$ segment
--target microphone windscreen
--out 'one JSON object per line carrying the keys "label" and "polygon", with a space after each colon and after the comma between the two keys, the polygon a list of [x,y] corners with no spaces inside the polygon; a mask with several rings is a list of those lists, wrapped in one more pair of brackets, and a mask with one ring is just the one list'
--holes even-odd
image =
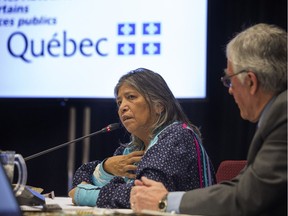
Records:
{"label": "microphone windscreen", "polygon": [[120,127],[120,123],[114,123],[110,124],[105,128],[107,132],[108,132],[118,129]]}

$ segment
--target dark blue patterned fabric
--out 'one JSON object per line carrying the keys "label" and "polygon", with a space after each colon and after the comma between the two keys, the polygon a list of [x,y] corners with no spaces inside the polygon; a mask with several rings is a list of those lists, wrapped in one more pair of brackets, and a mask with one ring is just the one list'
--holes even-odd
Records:
{"label": "dark blue patterned fabric", "polygon": [[[180,123],[170,125],[159,134],[157,143],[150,148],[148,150],[142,158],[138,165],[136,172],[136,178],[140,179],[143,175],[151,179],[162,182],[169,191],[186,191],[201,187],[200,186],[200,178],[203,182],[204,177],[199,175],[198,163],[199,158],[203,160],[203,157],[199,157],[194,140],[195,134],[190,130],[185,127]],[[99,196],[97,202],[97,207],[108,208],[130,208],[129,200],[131,188],[133,185],[133,181],[127,184],[122,177],[115,177],[106,185],[100,190]],[[76,171],[73,181],[73,186],[75,187],[83,181],[90,183],[92,182],[92,176],[96,166],[101,161],[94,161],[83,165]],[[213,185],[215,182],[215,173],[211,161],[209,160],[205,167],[201,166],[201,174],[207,173],[207,168],[210,168]],[[115,155],[121,154],[126,146],[121,146],[115,151]]]}

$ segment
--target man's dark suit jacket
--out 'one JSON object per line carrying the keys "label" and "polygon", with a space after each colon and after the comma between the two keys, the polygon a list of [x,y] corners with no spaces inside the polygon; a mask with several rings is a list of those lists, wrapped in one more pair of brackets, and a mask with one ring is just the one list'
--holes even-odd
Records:
{"label": "man's dark suit jacket", "polygon": [[265,115],[253,138],[248,152],[247,165],[240,173],[240,174],[231,181],[227,181],[207,188],[193,190],[185,193],[181,201],[180,208],[180,213],[210,215],[227,215],[231,216],[244,215],[257,215],[266,216],[287,215],[287,90],[277,96],[270,108]]}

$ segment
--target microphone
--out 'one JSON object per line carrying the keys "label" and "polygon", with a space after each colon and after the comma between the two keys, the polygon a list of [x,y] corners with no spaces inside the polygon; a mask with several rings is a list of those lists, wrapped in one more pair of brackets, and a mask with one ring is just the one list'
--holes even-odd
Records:
{"label": "microphone", "polygon": [[98,134],[103,133],[107,133],[120,128],[120,123],[112,123],[98,131],[92,133],[76,139],[70,141],[59,145],[46,150],[40,152],[29,156],[23,159],[26,161],[30,160],[31,159],[35,158],[44,154],[46,154],[53,151],[64,147],[68,145],[82,140],[86,138],[91,137]]}

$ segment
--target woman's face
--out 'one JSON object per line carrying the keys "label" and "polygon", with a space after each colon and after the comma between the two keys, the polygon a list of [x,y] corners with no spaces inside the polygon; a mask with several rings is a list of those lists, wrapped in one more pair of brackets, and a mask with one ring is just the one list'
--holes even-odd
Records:
{"label": "woman's face", "polygon": [[151,125],[157,121],[157,115],[155,111],[149,109],[149,105],[145,99],[136,89],[131,86],[124,83],[119,89],[116,101],[118,105],[118,114],[121,121],[127,130],[127,131],[141,139],[145,144],[149,144],[150,139],[149,137]]}

